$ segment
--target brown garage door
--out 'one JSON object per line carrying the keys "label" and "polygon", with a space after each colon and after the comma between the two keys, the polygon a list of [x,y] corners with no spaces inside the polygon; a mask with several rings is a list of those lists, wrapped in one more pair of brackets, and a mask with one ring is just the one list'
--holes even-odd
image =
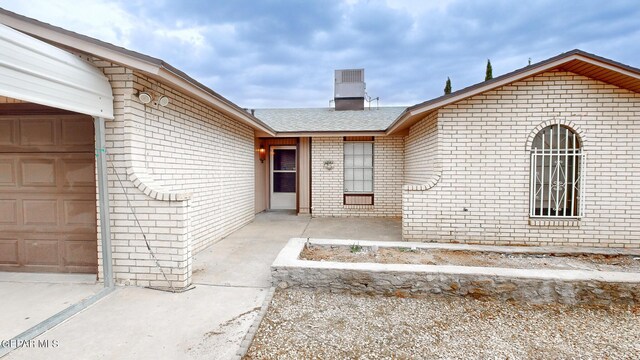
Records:
{"label": "brown garage door", "polygon": [[90,117],[75,115],[34,115],[30,116],[0,116],[0,270],[21,271],[97,273],[97,243],[95,165],[93,121]]}

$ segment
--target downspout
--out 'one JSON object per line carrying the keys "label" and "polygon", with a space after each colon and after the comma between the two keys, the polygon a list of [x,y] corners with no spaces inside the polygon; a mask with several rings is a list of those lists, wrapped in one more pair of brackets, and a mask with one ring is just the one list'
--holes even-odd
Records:
{"label": "downspout", "polygon": [[107,166],[107,154],[105,144],[105,119],[101,117],[94,117],[94,123],[96,146],[96,163],[98,179],[98,192],[100,221],[101,239],[103,268],[104,288],[110,288],[114,287],[112,260],[111,235],[110,228],[109,194],[108,189]]}

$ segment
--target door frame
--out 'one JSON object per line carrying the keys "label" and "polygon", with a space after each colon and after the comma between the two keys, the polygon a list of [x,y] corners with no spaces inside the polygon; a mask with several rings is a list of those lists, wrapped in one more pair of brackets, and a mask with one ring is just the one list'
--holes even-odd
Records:
{"label": "door frame", "polygon": [[[298,170],[299,166],[298,157],[298,147],[295,145],[271,145],[269,151],[269,173],[268,177],[269,181],[269,210],[294,210],[298,211],[298,193],[299,189],[298,178]],[[273,159],[275,150],[295,150],[295,183],[296,189],[294,197],[296,197],[292,208],[288,209],[274,208],[273,205],[274,183],[273,181],[274,163]]]}

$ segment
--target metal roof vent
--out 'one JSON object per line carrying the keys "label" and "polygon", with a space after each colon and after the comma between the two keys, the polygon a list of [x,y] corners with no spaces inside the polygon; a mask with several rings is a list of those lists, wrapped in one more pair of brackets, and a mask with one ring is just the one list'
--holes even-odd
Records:
{"label": "metal roof vent", "polygon": [[364,80],[364,69],[344,69],[342,70],[335,70],[335,83],[334,90],[335,110],[364,110],[365,87],[366,88]]}

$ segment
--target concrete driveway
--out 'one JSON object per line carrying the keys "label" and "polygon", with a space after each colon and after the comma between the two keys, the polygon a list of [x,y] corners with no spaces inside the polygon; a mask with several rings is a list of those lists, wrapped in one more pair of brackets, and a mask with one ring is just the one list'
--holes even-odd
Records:
{"label": "concrete driveway", "polygon": [[296,216],[286,212],[268,212],[257,215],[254,221],[217,243],[194,256],[193,281],[195,288],[183,293],[171,293],[135,287],[120,287],[115,292],[58,326],[40,336],[37,340],[57,340],[58,347],[21,348],[9,354],[7,359],[41,359],[64,358],[100,359],[123,358],[150,359],[178,358],[199,359],[228,359],[233,358],[244,336],[257,315],[270,286],[270,265],[290,237],[302,237],[389,240],[401,240],[400,219],[318,218]]}
{"label": "concrete driveway", "polygon": [[6,340],[14,337],[72,305],[96,294],[103,288],[102,284],[97,284],[95,275],[73,274],[45,274],[23,273],[0,272],[0,340]]}

